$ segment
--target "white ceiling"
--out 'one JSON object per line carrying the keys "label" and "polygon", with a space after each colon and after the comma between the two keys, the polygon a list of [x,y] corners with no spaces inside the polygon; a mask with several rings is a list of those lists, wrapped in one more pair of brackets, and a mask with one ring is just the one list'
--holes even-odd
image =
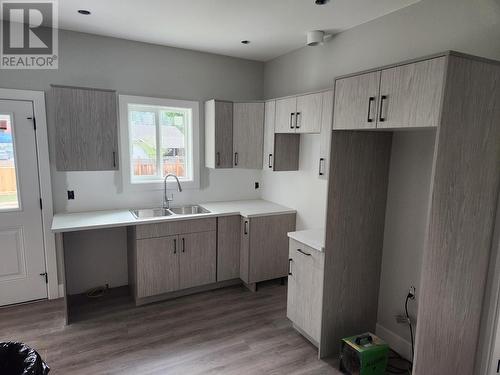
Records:
{"label": "white ceiling", "polygon": [[[407,6],[420,0],[332,0],[322,6],[315,5],[313,0],[106,0],[59,0],[59,28],[158,44],[184,48],[262,61],[266,61],[301,47],[305,45],[305,33],[310,30],[325,30],[331,33],[337,33]],[[77,9],[87,9],[93,13],[89,16],[84,16],[77,13]],[[244,45],[239,42],[245,39],[250,40],[252,44]]]}

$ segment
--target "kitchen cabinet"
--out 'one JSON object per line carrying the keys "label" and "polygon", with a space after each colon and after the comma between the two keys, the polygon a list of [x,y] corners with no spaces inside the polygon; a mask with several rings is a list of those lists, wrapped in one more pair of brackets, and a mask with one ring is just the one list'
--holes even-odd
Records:
{"label": "kitchen cabinet", "polygon": [[257,169],[261,169],[262,165],[264,126],[264,103],[258,102],[253,103],[233,103],[233,168]]}
{"label": "kitchen cabinet", "polygon": [[287,233],[295,230],[295,224],[296,216],[294,212],[293,214],[285,214],[247,218],[241,218],[241,242],[240,265],[240,278],[247,284],[253,284],[263,281],[287,276],[288,272],[288,242]]}
{"label": "kitchen cabinet", "polygon": [[439,121],[441,102],[444,84],[445,62],[445,56],[432,59],[404,65],[382,70],[380,84],[380,99],[379,112],[377,120],[377,128],[437,127]]}
{"label": "kitchen cabinet", "polygon": [[281,99],[276,100],[276,112],[275,133],[295,133],[295,114],[297,106],[297,102],[296,97],[287,98]]}
{"label": "kitchen cabinet", "polygon": [[333,90],[322,92],[322,107],[323,107],[321,119],[320,148],[319,146],[318,174],[319,178],[324,179],[328,179],[329,169],[330,147],[331,143],[332,131],[333,98]]}
{"label": "kitchen cabinet", "polygon": [[281,99],[276,100],[276,114],[275,133],[319,133],[321,129],[322,95],[322,92]]}
{"label": "kitchen cabinet", "polygon": [[334,114],[333,129],[372,129],[376,128],[377,112],[379,96],[380,75],[380,71],[368,73],[335,80],[335,93]]}
{"label": "kitchen cabinet", "polygon": [[128,228],[128,246],[129,278],[136,304],[142,304],[145,298],[157,296],[167,293],[209,284],[216,282],[217,247],[216,218],[185,220],[148,224],[144,224]]}
{"label": "kitchen cabinet", "polygon": [[445,57],[437,57],[422,61],[409,63],[358,75],[340,78],[335,81],[335,97],[333,129],[395,129],[414,128],[437,127],[441,110],[445,73]]}
{"label": "kitchen cabinet", "polygon": [[264,140],[263,167],[265,170],[280,171],[285,171],[298,170],[299,162],[299,156],[300,136],[297,134],[291,134],[275,133],[276,105],[276,100],[272,100],[265,103]]}
{"label": "kitchen cabinet", "polygon": [[163,237],[138,240],[136,246],[136,264],[137,276],[136,285],[138,298],[145,297],[174,291],[179,289],[179,276],[178,253],[177,244],[178,240],[178,236]]}
{"label": "kitchen cabinet", "polygon": [[210,100],[205,103],[205,162],[207,168],[231,168],[233,164],[233,102],[214,100]]}
{"label": "kitchen cabinet", "polygon": [[295,127],[296,133],[320,133],[321,129],[321,119],[323,107],[323,93],[314,93],[312,94],[302,95],[297,97],[297,104],[295,118]]}
{"label": "kitchen cabinet", "polygon": [[52,85],[49,94],[49,105],[54,124],[56,169],[60,171],[85,171],[118,170],[117,108],[116,92],[112,90],[106,90]]}
{"label": "kitchen cabinet", "polygon": [[287,299],[287,316],[294,324],[296,328],[318,346],[320,341],[321,325],[324,264],[324,253],[310,247],[290,238],[289,252],[288,288]]}
{"label": "kitchen cabinet", "polygon": [[240,243],[241,239],[240,230],[240,222],[241,218],[238,214],[233,216],[222,216],[217,219],[217,281],[229,280],[239,278],[240,250]]}
{"label": "kitchen cabinet", "polygon": [[216,231],[203,232],[187,234],[179,236],[179,290],[216,282]]}

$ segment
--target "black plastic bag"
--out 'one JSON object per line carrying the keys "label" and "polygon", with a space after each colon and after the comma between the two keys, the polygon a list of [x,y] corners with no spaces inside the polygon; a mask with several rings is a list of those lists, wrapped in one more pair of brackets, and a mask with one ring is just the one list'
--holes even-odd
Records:
{"label": "black plastic bag", "polygon": [[0,345],[0,375],[47,375],[50,369],[44,362],[38,353],[33,349],[23,343],[17,342],[2,342]]}

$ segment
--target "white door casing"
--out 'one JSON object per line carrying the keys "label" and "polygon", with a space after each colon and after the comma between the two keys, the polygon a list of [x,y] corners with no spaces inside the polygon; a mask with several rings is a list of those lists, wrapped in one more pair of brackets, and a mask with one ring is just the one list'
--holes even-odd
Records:
{"label": "white door casing", "polygon": [[[5,123],[6,118],[11,130],[13,147],[11,151],[3,147],[0,154],[4,166],[12,167],[12,157],[14,162],[15,185],[17,192],[17,203],[15,197],[3,198],[4,203],[0,203],[0,305],[5,305],[39,299],[47,297],[47,287],[45,276],[41,275],[46,272],[42,218],[42,212],[40,206],[40,189],[35,132],[33,121],[33,103],[29,101],[5,100],[0,100],[0,114]],[[0,181],[6,187],[7,181]],[[6,205],[5,201],[11,202]]]}

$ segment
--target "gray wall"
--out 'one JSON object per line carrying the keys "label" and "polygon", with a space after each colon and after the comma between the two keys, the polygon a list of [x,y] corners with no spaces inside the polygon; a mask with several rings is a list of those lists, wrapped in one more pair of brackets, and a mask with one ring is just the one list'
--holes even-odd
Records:
{"label": "gray wall", "polygon": [[[265,98],[271,98],[332,87],[335,76],[358,71],[451,49],[500,60],[500,0],[423,0],[406,8],[338,34],[322,46],[302,48],[266,63],[264,77]],[[262,195],[264,199],[272,199],[277,202],[299,210],[297,227],[302,228],[324,227],[325,223],[326,183],[316,178],[314,174],[317,163],[314,159],[319,148],[319,135],[301,136],[300,172],[262,173]],[[379,322],[395,333],[396,341],[403,342],[408,338],[406,329],[395,325],[392,316],[402,311],[399,307],[401,298],[406,295],[409,284],[415,282],[417,287],[420,263],[419,244],[415,243],[408,247],[401,248],[400,244],[414,240],[420,229],[403,235],[408,237],[390,241],[387,232],[385,249],[380,297]],[[395,137],[394,151],[400,152],[402,157],[410,163],[413,157],[414,144],[406,151],[399,148],[407,141],[402,137]],[[390,200],[388,224],[392,226],[390,217],[404,217],[402,212],[397,212],[399,206]],[[420,169],[416,172],[423,177],[430,175],[430,164],[426,163],[428,170]],[[422,148],[428,148],[430,141],[422,139]],[[392,260],[391,252],[396,253],[396,247],[399,251]],[[413,219],[418,223],[420,212]],[[412,270],[403,276],[402,270]],[[414,202],[408,201],[411,207],[415,207]],[[412,190],[408,186],[408,195]]]}
{"label": "gray wall", "polygon": [[[116,89],[119,94],[125,94],[204,101],[209,98],[231,99],[235,100],[258,99],[263,98],[263,63],[211,54],[68,31],[59,31],[59,70],[18,70],[0,71],[0,87],[33,90],[48,90],[50,84],[57,84]],[[70,211],[81,211],[111,208],[145,207],[160,205],[162,191],[134,192],[121,192],[121,178],[119,172],[56,172],[51,156],[53,193],[55,212]],[[104,234],[95,233],[85,237],[75,237],[75,248],[86,247],[93,249],[92,254],[76,251],[68,252],[67,263],[78,269],[71,273],[69,282],[73,292],[108,282],[112,287],[126,283],[126,262],[113,262],[113,259],[125,259],[125,249],[123,245],[124,231],[116,230]],[[200,173],[201,189],[187,189],[176,195],[176,203],[259,198],[260,192],[254,189],[254,182],[260,179],[260,171],[228,170],[212,171],[202,167]],[[200,123],[200,146],[201,163],[203,167],[204,144],[203,117]],[[75,190],[76,200],[67,202],[65,191],[69,189]],[[104,237],[108,240],[99,249],[94,246],[97,240]],[[94,265],[91,279],[87,272],[89,263]],[[200,115],[203,116],[203,106],[200,102]],[[59,281],[61,274],[61,265],[59,265]],[[52,127],[50,116],[48,126]],[[50,146],[53,155],[53,141]]]}

